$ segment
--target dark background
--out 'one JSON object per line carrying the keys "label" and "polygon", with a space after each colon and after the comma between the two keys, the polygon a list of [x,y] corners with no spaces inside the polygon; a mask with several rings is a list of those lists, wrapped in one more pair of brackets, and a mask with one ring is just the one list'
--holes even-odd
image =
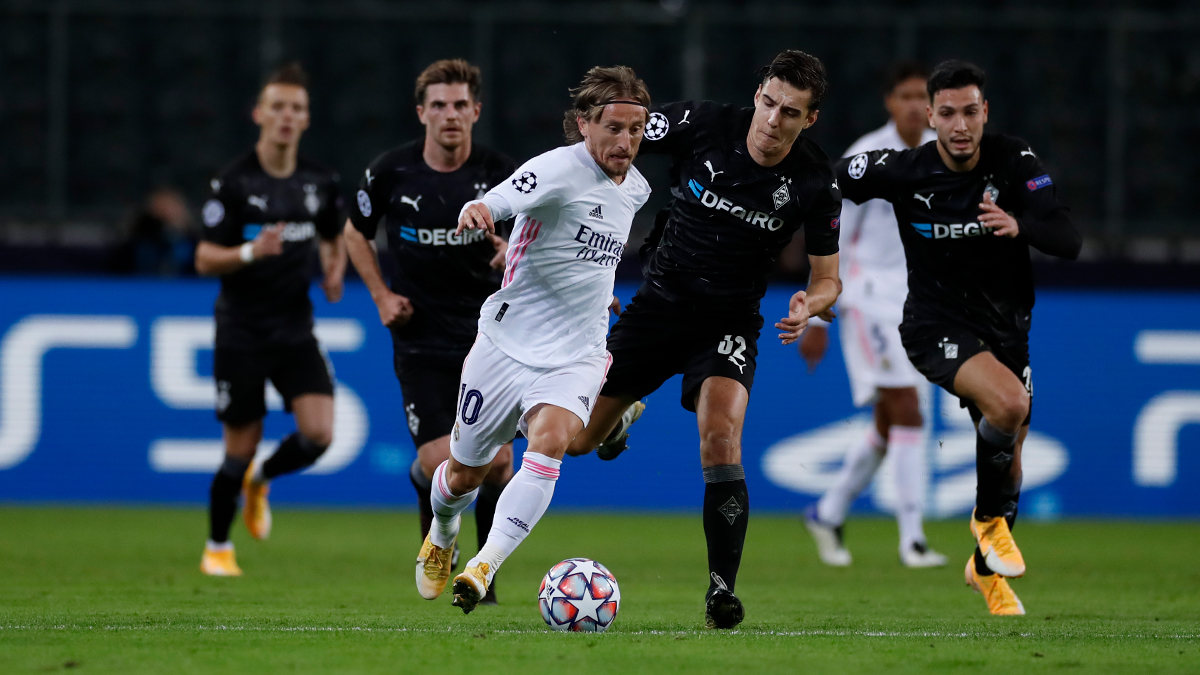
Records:
{"label": "dark background", "polygon": [[[433,59],[462,56],[483,67],[485,109],[475,137],[521,161],[561,143],[561,113],[568,101],[566,92],[591,65],[624,63],[639,71],[657,101],[704,98],[750,104],[757,69],[783,48],[799,48],[821,57],[832,85],[812,135],[832,156],[886,121],[878,84],[883,72],[894,59],[914,56],[930,65],[951,56],[975,61],[989,72],[990,129],[1023,136],[1046,162],[1086,239],[1082,265],[1039,264],[1044,284],[1200,285],[1200,221],[1193,196],[1200,181],[1200,17],[1196,2],[963,1],[947,10],[942,2],[784,2],[474,3],[61,0],[58,2],[0,1],[0,271],[96,271],[109,269],[109,251],[127,236],[134,213],[151,190],[167,186],[181,189],[194,213],[205,198],[208,178],[258,138],[249,114],[263,75],[284,61],[298,60],[311,72],[312,122],[301,151],[338,169],[349,195],[366,164],[382,151],[423,134],[413,111],[413,79]],[[639,166],[655,182],[656,196],[639,218],[640,234],[666,195],[662,162],[646,157]]]}

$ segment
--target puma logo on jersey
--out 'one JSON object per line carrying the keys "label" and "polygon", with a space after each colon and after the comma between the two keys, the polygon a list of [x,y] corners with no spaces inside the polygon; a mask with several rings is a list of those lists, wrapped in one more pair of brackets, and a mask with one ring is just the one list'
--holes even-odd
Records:
{"label": "puma logo on jersey", "polygon": [[407,204],[413,207],[414,211],[419,212],[419,206],[418,204],[423,195],[418,195],[415,200],[409,197],[405,196],[400,196],[400,202],[403,204]]}
{"label": "puma logo on jersey", "polygon": [[890,152],[886,152],[874,163],[877,165],[884,165],[886,158],[890,156]]}
{"label": "puma logo on jersey", "polygon": [[690,109],[689,109],[687,110],[686,110],[684,115],[682,119],[681,119],[679,123],[680,125],[690,123],[689,119],[688,121],[688,117],[690,114]]}
{"label": "puma logo on jersey", "polygon": [[744,337],[740,336],[726,335],[719,345],[717,350],[719,354],[728,355],[728,360],[739,368],[739,373],[742,374],[747,363],[744,353],[747,348],[747,343]]}
{"label": "puma logo on jersey", "polygon": [[1031,148],[1024,151],[1020,152],[1020,156],[1025,156],[1036,157]]}
{"label": "puma logo on jersey", "polygon": [[918,193],[914,193],[913,197],[919,201],[925,202],[927,209],[931,208],[930,202],[935,193],[931,193],[927,198],[923,196]]}
{"label": "puma logo on jersey", "polygon": [[711,176],[709,181],[715,181],[715,177],[720,174],[725,172],[721,171],[716,171],[712,165],[711,161],[707,160],[704,163],[705,167],[710,171]]}
{"label": "puma logo on jersey", "polygon": [[372,174],[369,168],[365,172],[365,177],[367,188],[371,188],[372,183],[375,177]]}
{"label": "puma logo on jersey", "polygon": [[589,212],[588,216],[592,218],[603,220],[602,208],[601,205],[597,205],[594,209]]}
{"label": "puma logo on jersey", "polygon": [[266,195],[260,196],[252,195],[247,198],[247,202],[251,205],[256,207],[261,211],[265,212],[267,209],[268,196]]}

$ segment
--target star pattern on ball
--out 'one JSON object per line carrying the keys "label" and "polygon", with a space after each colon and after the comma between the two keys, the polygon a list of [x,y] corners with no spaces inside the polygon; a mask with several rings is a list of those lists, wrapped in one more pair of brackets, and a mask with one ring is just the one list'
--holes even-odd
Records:
{"label": "star pattern on ball", "polygon": [[528,194],[535,190],[537,186],[537,177],[533,172],[525,171],[511,181],[515,189],[524,194]]}

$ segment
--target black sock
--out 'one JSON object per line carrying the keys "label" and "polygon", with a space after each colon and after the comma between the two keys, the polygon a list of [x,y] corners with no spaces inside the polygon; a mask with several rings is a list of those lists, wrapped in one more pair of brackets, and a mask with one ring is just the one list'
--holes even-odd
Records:
{"label": "black sock", "polygon": [[707,545],[710,574],[710,591],[723,586],[732,592],[735,587],[737,573],[740,565],[747,528],[749,511],[748,495],[743,468],[739,463],[704,468],[705,492],[703,508],[703,522]]}
{"label": "black sock", "polygon": [[497,503],[505,486],[491,483],[484,482],[480,487],[475,507],[475,515],[477,527],[477,543],[480,551],[487,541],[494,519]]}
{"label": "black sock", "polygon": [[264,479],[270,480],[282,475],[300,470],[314,464],[324,452],[328,446],[315,443],[298,432],[294,432],[283,440],[274,454],[262,464],[262,475]]}
{"label": "black sock", "polygon": [[220,543],[228,541],[230,528],[236,513],[244,475],[249,466],[249,461],[227,456],[214,476],[210,489],[210,499],[209,518],[210,524],[209,537],[213,542]]}
{"label": "black sock", "polygon": [[434,517],[431,501],[432,480],[424,475],[419,459],[415,459],[410,468],[410,480],[417,494],[420,519],[420,537],[422,541],[430,531]]}
{"label": "black sock", "polygon": [[990,425],[986,419],[980,419],[977,429],[977,495],[975,516],[980,519],[1002,516],[1008,517],[1015,514],[1020,490],[1020,480],[1013,477],[1012,466],[1014,459],[1014,451],[1017,435],[1003,432]]}

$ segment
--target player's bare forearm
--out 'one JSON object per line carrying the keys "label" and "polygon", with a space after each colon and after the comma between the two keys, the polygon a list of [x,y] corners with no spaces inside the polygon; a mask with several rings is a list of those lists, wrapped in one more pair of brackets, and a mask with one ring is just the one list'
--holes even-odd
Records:
{"label": "player's bare forearm", "polygon": [[341,299],[344,288],[344,276],[346,268],[346,250],[343,236],[339,234],[332,240],[319,239],[318,248],[323,274],[322,286],[328,301],[335,304]]}
{"label": "player's bare forearm", "polygon": [[373,299],[377,300],[381,295],[390,291],[383,279],[373,242],[368,241],[362,233],[358,231],[348,219],[344,228],[343,234],[350,261],[354,266],[359,276],[367,287]]}
{"label": "player's bare forearm", "polygon": [[838,273],[839,257],[837,253],[827,256],[809,256],[810,265],[812,270],[810,282],[806,290],[807,296],[806,301],[810,316],[818,316],[831,310],[842,290],[842,285]]}

